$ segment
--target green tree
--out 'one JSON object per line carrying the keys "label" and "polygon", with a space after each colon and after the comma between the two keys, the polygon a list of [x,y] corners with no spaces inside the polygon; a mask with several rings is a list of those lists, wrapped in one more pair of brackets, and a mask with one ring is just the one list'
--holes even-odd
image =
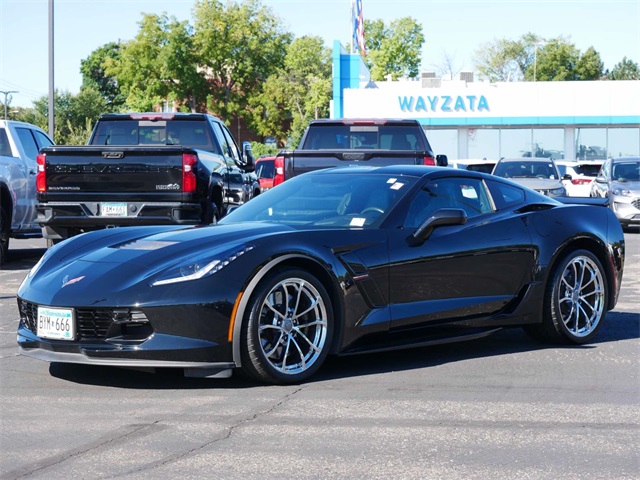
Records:
{"label": "green tree", "polygon": [[93,51],[87,58],[81,61],[80,70],[83,78],[82,87],[90,87],[99,91],[105,100],[107,105],[108,112],[116,112],[124,105],[126,97],[122,92],[115,76],[109,75],[105,72],[105,67],[110,63],[117,63],[120,59],[121,43],[110,42]]}
{"label": "green tree", "polygon": [[589,47],[584,53],[580,55],[579,59],[576,66],[576,80],[599,80],[603,77],[604,71],[604,64],[601,59],[600,55],[593,47]]}
{"label": "green tree", "polygon": [[611,72],[607,72],[606,77],[611,80],[636,80],[640,79],[640,69],[638,64],[629,59],[625,56],[621,61],[614,66]]}
{"label": "green tree", "polygon": [[[577,68],[580,60],[580,51],[572,44],[561,38],[550,40],[542,47],[538,49],[537,56],[537,65],[535,69],[535,80],[540,81],[573,81],[579,79]],[[534,80],[534,69],[529,67],[525,73],[525,80]]]}
{"label": "green tree", "polygon": [[[74,96],[68,91],[59,92],[57,89],[54,93],[54,106],[55,116],[53,141],[59,144],[83,144],[87,142],[93,125],[97,119],[106,110],[106,102],[100,93],[92,88],[83,88],[78,95]],[[48,132],[48,96],[43,96],[34,102],[34,114],[32,123]]]}
{"label": "green tree", "polygon": [[199,0],[195,2],[194,13],[195,18],[194,43],[198,55],[199,65],[205,72],[207,83],[207,108],[228,122],[238,116],[250,121],[253,115],[248,108],[252,97],[261,93],[262,83],[282,66],[287,46],[291,40],[291,35],[282,29],[282,22],[268,7],[262,6],[259,0],[246,0],[241,2],[229,1],[225,4],[218,0]]}
{"label": "green tree", "polygon": [[120,87],[127,94],[126,103],[129,108],[140,111],[150,111],[165,101],[185,103],[191,111],[196,111],[198,105],[204,105],[206,93],[204,73],[198,69],[199,62],[193,43],[192,29],[186,21],[181,22],[163,13],[159,16],[154,14],[145,14],[140,24],[140,30],[134,39],[121,45],[119,58],[108,58],[105,62],[105,73],[114,77]]}
{"label": "green tree", "polygon": [[492,82],[498,82],[519,81],[523,79],[529,66],[533,65],[534,61],[536,45],[541,43],[542,39],[533,33],[527,33],[517,40],[512,40],[505,38],[500,38],[483,45],[475,51],[474,56],[475,67],[480,77]]}
{"label": "green tree", "polygon": [[377,81],[384,80],[389,74],[393,80],[404,77],[414,78],[418,76],[421,60],[421,50],[425,40],[421,24],[411,17],[404,17],[390,22],[388,28],[381,19],[371,21],[365,20],[365,41],[367,50],[366,55],[363,59],[370,71],[372,80]]}
{"label": "green tree", "polygon": [[275,136],[282,147],[290,139],[292,145],[296,145],[310,120],[319,118],[328,117],[330,100],[332,95],[331,72],[331,53],[319,36],[304,36],[293,41],[287,48],[283,67],[276,73],[270,76],[264,84],[262,93],[252,100],[252,105],[255,116],[254,123],[258,132],[264,136]]}

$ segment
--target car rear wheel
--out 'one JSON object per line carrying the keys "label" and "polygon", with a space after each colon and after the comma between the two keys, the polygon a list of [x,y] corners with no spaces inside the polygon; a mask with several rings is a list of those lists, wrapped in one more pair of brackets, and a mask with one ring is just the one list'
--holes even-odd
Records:
{"label": "car rear wheel", "polygon": [[251,309],[242,330],[242,368],[246,374],[262,382],[284,384],[298,383],[308,378],[318,370],[328,354],[333,332],[333,319],[330,299],[325,289],[319,280],[307,272],[296,269],[289,269],[269,276],[261,282],[251,298]]}
{"label": "car rear wheel", "polygon": [[568,254],[556,265],[546,288],[544,303],[543,322],[538,325],[527,326],[525,330],[534,337],[541,340],[557,343],[583,344],[591,340],[604,321],[608,302],[608,293],[604,270],[599,260],[591,252],[584,250],[577,250]]}

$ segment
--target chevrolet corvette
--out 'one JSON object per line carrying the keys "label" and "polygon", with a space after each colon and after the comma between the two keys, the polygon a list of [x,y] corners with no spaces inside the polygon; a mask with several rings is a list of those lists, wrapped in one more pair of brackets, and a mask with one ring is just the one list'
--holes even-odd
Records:
{"label": "chevrolet corvette", "polygon": [[593,339],[618,299],[624,264],[624,238],[620,223],[602,199],[554,199],[502,178],[466,170],[419,166],[329,168],[295,177],[244,204],[212,226],[152,226],[112,228],[79,235],[50,248],[26,276],[16,295],[20,317],[17,335],[19,353],[44,361],[128,367],[179,368],[188,376],[222,378],[239,369],[257,382],[284,384],[303,382],[317,372],[328,355],[344,355],[430,345],[479,338],[505,328],[520,327],[537,340],[560,344],[583,344]]}

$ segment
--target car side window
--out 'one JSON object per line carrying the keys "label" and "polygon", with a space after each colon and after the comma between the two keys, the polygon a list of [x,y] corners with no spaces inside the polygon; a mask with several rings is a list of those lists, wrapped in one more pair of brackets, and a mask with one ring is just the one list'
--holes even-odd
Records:
{"label": "car side window", "polygon": [[31,132],[31,129],[18,127],[16,131],[20,139],[26,154],[29,158],[35,161],[39,151],[39,149],[35,139]]}
{"label": "car side window", "polygon": [[229,156],[229,148],[227,138],[224,136],[222,128],[220,124],[216,122],[210,122],[215,136],[219,144],[221,149],[224,156]]}
{"label": "car side window", "polygon": [[237,163],[242,161],[238,148],[235,143],[230,133],[227,128],[221,125],[222,132],[225,137],[228,147],[229,145],[229,150],[230,154]]}
{"label": "car side window", "polygon": [[522,204],[525,200],[525,194],[523,190],[515,186],[500,182],[488,181],[488,183],[497,210],[500,210]]}
{"label": "car side window", "polygon": [[13,156],[9,142],[6,132],[4,128],[0,128],[0,156]]}
{"label": "car side window", "polygon": [[37,130],[33,130],[34,135],[35,135],[38,146],[39,149],[45,147],[47,147],[53,145],[53,143],[50,138],[41,132]]}
{"label": "car side window", "polygon": [[460,177],[456,178],[429,179],[415,196],[410,205],[404,224],[404,228],[416,228],[437,210],[444,208],[455,208],[464,210],[469,219],[492,212],[493,210],[487,188],[481,179]]}

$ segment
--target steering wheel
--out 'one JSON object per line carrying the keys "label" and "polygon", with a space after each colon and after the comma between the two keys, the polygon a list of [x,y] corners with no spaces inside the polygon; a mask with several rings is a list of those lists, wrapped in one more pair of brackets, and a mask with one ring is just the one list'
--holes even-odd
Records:
{"label": "steering wheel", "polygon": [[364,214],[365,214],[369,212],[376,212],[380,214],[384,214],[384,210],[378,207],[368,207],[366,208],[359,213]]}

